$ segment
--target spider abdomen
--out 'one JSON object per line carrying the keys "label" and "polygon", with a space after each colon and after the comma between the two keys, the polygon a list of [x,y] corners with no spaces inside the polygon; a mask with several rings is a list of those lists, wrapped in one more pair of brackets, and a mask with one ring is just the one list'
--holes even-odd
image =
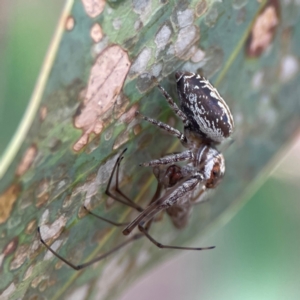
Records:
{"label": "spider abdomen", "polygon": [[179,96],[181,109],[185,114],[189,121],[188,129],[191,131],[196,132],[205,139],[209,140],[212,142],[219,143],[232,134],[234,126],[233,118],[229,108],[226,103],[215,88],[210,83],[207,79],[198,74],[187,72],[176,72],[177,86],[177,91]]}

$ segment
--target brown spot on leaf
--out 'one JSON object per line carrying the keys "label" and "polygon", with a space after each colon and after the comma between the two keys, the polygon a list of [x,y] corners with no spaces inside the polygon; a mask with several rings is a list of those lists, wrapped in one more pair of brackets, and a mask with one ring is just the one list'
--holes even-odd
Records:
{"label": "brown spot on leaf", "polygon": [[131,108],[120,117],[120,121],[127,123],[129,123],[135,118],[135,114],[138,108],[138,104],[134,104]]}
{"label": "brown spot on leaf", "polygon": [[70,31],[74,28],[75,24],[75,20],[72,16],[68,16],[66,20],[65,25],[66,30]]}
{"label": "brown spot on leaf", "polygon": [[129,104],[129,100],[126,96],[121,93],[119,93],[121,94],[117,97],[116,102],[114,105],[114,107],[113,114],[115,119],[119,119],[125,112]]}
{"label": "brown spot on leaf", "polygon": [[87,89],[84,101],[74,117],[74,124],[76,128],[82,129],[83,133],[79,140],[74,144],[73,148],[75,151],[79,151],[87,144],[91,133],[100,134],[104,126],[102,117],[114,104],[121,90],[130,66],[128,55],[119,45],[114,45],[107,48],[100,54],[91,70]]}
{"label": "brown spot on leaf", "polygon": [[99,15],[103,11],[105,4],[106,1],[104,0],[82,0],[83,5],[86,12],[91,18],[93,18]]}
{"label": "brown spot on leaf", "polygon": [[0,224],[6,222],[6,221],[9,217],[12,210],[13,205],[16,200],[19,193],[21,189],[20,185],[16,184],[14,184],[12,185],[4,191],[4,193],[0,195]]}
{"label": "brown spot on leaf", "polygon": [[44,281],[43,279],[39,285],[39,287],[38,287],[40,292],[43,292],[47,289],[48,285],[48,279],[45,279]]}
{"label": "brown spot on leaf", "polygon": [[65,263],[60,260],[58,260],[58,261],[55,265],[55,269],[57,270],[61,268],[64,264]]}
{"label": "brown spot on leaf", "polygon": [[4,255],[5,256],[9,255],[14,252],[17,247],[18,243],[18,237],[14,237],[4,248],[2,252]]}
{"label": "brown spot on leaf", "polygon": [[252,28],[250,35],[247,41],[246,49],[248,56],[253,57],[257,57],[261,55],[267,48],[271,43],[274,37],[276,29],[279,23],[279,4],[277,0],[271,0],[267,4],[261,12],[257,17]]}
{"label": "brown spot on leaf", "polygon": [[128,130],[125,130],[119,134],[116,138],[113,146],[113,150],[114,150],[118,149],[121,145],[125,144],[129,139],[129,134]]}
{"label": "brown spot on leaf", "polygon": [[37,154],[37,149],[36,145],[33,144],[32,146],[27,149],[16,171],[16,175],[19,176],[21,176],[28,170]]}
{"label": "brown spot on leaf", "polygon": [[203,0],[199,1],[195,8],[195,12],[197,17],[199,17],[204,14],[207,10],[208,6],[206,0]]}
{"label": "brown spot on leaf", "polygon": [[36,191],[36,196],[37,200],[36,203],[36,207],[40,207],[44,204],[46,203],[49,198],[49,180],[47,179],[43,179],[39,184]]}
{"label": "brown spot on leaf", "polygon": [[102,29],[100,25],[97,23],[96,23],[92,26],[91,30],[90,35],[94,42],[97,43],[102,39],[103,35]]}
{"label": "brown spot on leaf", "polygon": [[136,124],[133,128],[133,131],[135,135],[137,135],[141,132],[142,128],[140,124]]}
{"label": "brown spot on leaf", "polygon": [[39,113],[41,123],[42,122],[43,122],[47,116],[48,111],[47,106],[43,105],[44,106],[41,106]]}
{"label": "brown spot on leaf", "polygon": [[85,209],[83,209],[85,208],[81,206],[78,211],[78,218],[80,218],[80,219],[84,217],[89,214],[87,210]]}
{"label": "brown spot on leaf", "polygon": [[27,225],[25,231],[26,234],[31,234],[36,231],[36,223],[37,223],[35,219],[31,220]]}
{"label": "brown spot on leaf", "polygon": [[41,282],[43,281],[41,280],[48,279],[49,277],[49,276],[44,274],[42,275],[41,275],[33,279],[33,281],[31,283],[31,287],[36,288],[37,288],[37,287],[40,283]]}

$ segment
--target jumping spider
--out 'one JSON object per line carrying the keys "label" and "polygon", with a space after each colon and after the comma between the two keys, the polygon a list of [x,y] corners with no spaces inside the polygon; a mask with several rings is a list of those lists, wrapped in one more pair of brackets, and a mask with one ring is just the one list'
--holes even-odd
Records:
{"label": "jumping spider", "polygon": [[[150,226],[160,212],[166,210],[176,228],[183,228],[187,223],[192,205],[198,202],[191,198],[197,187],[201,184],[200,194],[204,193],[206,189],[211,189],[216,187],[223,177],[225,172],[225,163],[223,155],[216,149],[217,145],[230,136],[234,127],[234,122],[229,108],[216,89],[212,86],[208,80],[198,74],[186,72],[177,72],[175,75],[177,83],[177,90],[180,102],[180,109],[166,91],[158,83],[157,85],[176,115],[182,120],[184,127],[184,133],[164,123],[137,113],[141,118],[166,131],[179,139],[183,146],[188,149],[180,153],[172,154],[141,164],[143,166],[151,166],[157,179],[157,189],[148,206],[144,209],[127,197],[118,187],[119,173],[119,168],[125,149],[120,155],[114,167],[105,193],[118,201],[134,208],[141,213],[130,223],[117,223],[96,215],[84,207],[90,214],[115,226],[126,226],[123,231],[123,235],[129,235],[136,226],[141,232],[131,236],[127,240],[111,250],[81,265],[75,265],[62,257],[49,247],[42,238],[38,227],[38,230],[41,242],[57,257],[74,269],[79,270],[99,261],[135,240],[145,236],[154,244],[160,248],[191,250],[207,250],[215,247],[195,248],[163,245],[155,240],[149,233]],[[115,190],[120,196],[113,195],[110,191],[111,181],[116,171],[116,186]],[[180,162],[188,162],[183,167],[174,163]]]}

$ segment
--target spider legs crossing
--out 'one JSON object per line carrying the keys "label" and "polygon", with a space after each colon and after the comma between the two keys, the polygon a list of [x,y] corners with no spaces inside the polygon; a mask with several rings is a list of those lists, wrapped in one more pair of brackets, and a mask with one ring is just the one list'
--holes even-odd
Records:
{"label": "spider legs crossing", "polygon": [[[206,247],[198,248],[182,247],[165,245],[158,242],[149,234],[149,230],[154,220],[154,214],[153,217],[145,218],[148,220],[142,219],[141,221],[139,217],[135,218],[140,221],[136,223],[140,232],[129,236],[126,240],[110,250],[110,251],[98,256],[91,260],[85,263],[81,264],[74,264],[66,259],[60,255],[49,246],[41,236],[40,227],[38,227],[38,235],[41,242],[51,253],[70,267],[76,270],[81,270],[89,266],[106,258],[110,255],[121,249],[132,242],[137,240],[145,236],[150,241],[156,246],[160,248],[170,249],[187,250],[207,250],[215,248],[213,247]],[[156,203],[161,199],[162,199],[161,194],[162,190],[162,184],[158,181],[157,189],[150,202],[149,206],[156,207]],[[115,222],[101,216],[95,214],[89,210],[84,206],[84,209],[91,215],[101,220],[111,224],[115,226],[121,226],[128,225],[128,223],[121,223]],[[120,163],[123,157],[124,150],[119,157],[113,169],[111,177],[108,184],[107,190],[109,190],[114,172],[116,172],[117,177],[119,174],[119,167]],[[124,196],[127,201],[119,201],[120,199],[116,200],[126,205],[132,207],[134,202],[126,196]],[[124,195],[120,190],[119,191],[119,195]],[[118,177],[116,180],[118,186]],[[142,211],[139,216],[143,215]]]}
{"label": "spider legs crossing", "polygon": [[[144,209],[134,202],[122,192],[119,188],[119,167],[121,162],[123,158],[123,155],[127,149],[126,147],[121,153],[118,158],[113,168],[107,187],[105,191],[105,194],[109,196],[115,200],[125,205],[131,206],[140,212],[144,211],[142,210]],[[126,199],[126,201],[125,201],[114,195],[110,192],[110,188],[114,173],[115,173],[116,170],[116,182],[115,191]]]}

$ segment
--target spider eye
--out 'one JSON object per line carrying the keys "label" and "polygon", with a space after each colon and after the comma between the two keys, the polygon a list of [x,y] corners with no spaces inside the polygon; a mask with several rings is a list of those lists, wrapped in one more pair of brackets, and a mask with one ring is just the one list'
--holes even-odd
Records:
{"label": "spider eye", "polygon": [[216,176],[218,175],[218,172],[214,170],[213,171],[213,175]]}

